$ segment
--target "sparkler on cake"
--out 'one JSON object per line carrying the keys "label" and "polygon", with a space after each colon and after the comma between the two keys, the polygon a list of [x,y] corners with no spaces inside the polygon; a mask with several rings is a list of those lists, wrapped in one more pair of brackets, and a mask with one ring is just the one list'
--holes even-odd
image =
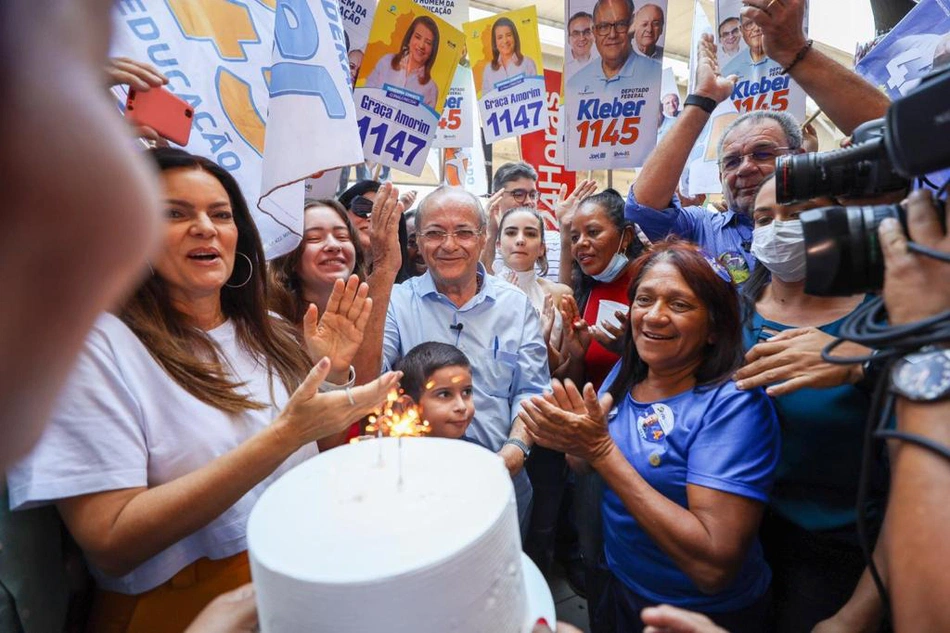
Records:
{"label": "sparkler on cake", "polygon": [[420,409],[407,394],[401,394],[395,388],[387,396],[386,403],[373,415],[369,416],[366,431],[371,434],[376,433],[381,437],[416,437],[431,434],[431,428],[428,421],[422,419]]}

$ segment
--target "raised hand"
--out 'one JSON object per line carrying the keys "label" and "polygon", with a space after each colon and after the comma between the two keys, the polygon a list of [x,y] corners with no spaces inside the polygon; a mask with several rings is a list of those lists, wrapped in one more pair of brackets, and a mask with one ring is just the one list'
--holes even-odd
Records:
{"label": "raised hand", "polygon": [[590,383],[586,384],[582,395],[570,379],[562,383],[556,379],[552,381],[552,392],[523,401],[519,416],[531,437],[536,443],[551,449],[577,456],[594,465],[602,458],[608,454],[614,445],[607,428],[606,413],[612,406],[612,397],[606,393],[599,402],[596,392]]}
{"label": "raised hand", "polygon": [[418,195],[416,190],[410,190],[400,196],[399,201],[403,206],[404,210],[411,208],[415,201]]}
{"label": "raised hand", "polygon": [[488,233],[497,237],[500,222],[503,212],[501,208],[501,201],[506,191],[502,189],[491,195],[486,204],[486,211],[488,219]]}
{"label": "raised hand", "polygon": [[703,34],[698,47],[698,54],[696,76],[696,82],[693,93],[715,100],[719,104],[731,96],[737,77],[733,75],[729,77],[722,77],[718,63],[716,47],[712,34]]}
{"label": "raised hand", "polygon": [[586,179],[581,181],[569,195],[567,195],[567,184],[562,184],[558,193],[558,199],[555,205],[555,214],[559,224],[569,226],[573,219],[574,214],[579,204],[587,197],[594,194],[597,188],[596,180]]}
{"label": "raised hand", "polygon": [[371,213],[369,230],[373,256],[373,270],[383,266],[387,267],[391,270],[398,270],[402,263],[398,232],[399,219],[406,208],[399,198],[399,190],[393,186],[391,182],[385,182],[380,187],[376,195]]}
{"label": "raised hand", "polygon": [[562,318],[562,336],[559,350],[562,362],[569,359],[579,361],[585,356],[591,340],[591,333],[589,325],[582,319],[575,299],[569,295],[562,296],[560,310]]}
{"label": "raised hand", "polygon": [[330,365],[329,359],[324,357],[314,367],[291,397],[288,403],[272,425],[281,440],[289,446],[298,448],[308,443],[340,433],[357,420],[369,414],[386,400],[387,394],[396,387],[402,372],[388,372],[372,382],[347,389],[320,393],[318,389],[328,376]]}
{"label": "raised hand", "polygon": [[108,86],[127,85],[136,90],[144,92],[153,87],[158,87],[168,83],[168,78],[153,66],[147,63],[124,57],[116,57],[108,59],[104,69],[106,74]]}
{"label": "raised hand", "polygon": [[767,56],[784,67],[788,67],[798,53],[805,45],[807,40],[803,28],[806,0],[743,0],[744,6],[740,13],[741,19],[750,19],[763,31],[763,46]]}
{"label": "raised hand", "polygon": [[372,300],[367,297],[369,285],[360,282],[356,275],[352,275],[345,283],[342,279],[337,279],[327,303],[325,314],[321,316],[316,306],[311,304],[304,317],[303,330],[308,353],[314,362],[326,356],[330,359],[331,367],[329,375],[329,381],[339,384],[347,382],[350,365],[363,339],[363,335],[372,307]]}

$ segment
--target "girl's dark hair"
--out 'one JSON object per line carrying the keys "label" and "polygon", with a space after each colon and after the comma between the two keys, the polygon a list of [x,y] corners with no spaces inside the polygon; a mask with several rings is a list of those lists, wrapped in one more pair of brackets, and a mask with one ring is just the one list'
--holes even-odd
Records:
{"label": "girl's dark hair", "polygon": [[[589,204],[595,205],[604,211],[611,223],[621,235],[629,228],[631,235],[631,239],[626,249],[625,254],[631,261],[640,255],[643,250],[643,246],[637,238],[635,225],[626,219],[624,212],[625,201],[616,191],[608,190],[589,196],[579,203],[578,209]],[[597,283],[595,279],[585,274],[576,261],[572,261],[572,285],[574,289],[574,297],[581,312],[583,312],[594,284]]]}
{"label": "girl's dark hair", "polygon": [[[724,280],[713,268],[703,251],[693,244],[675,239],[668,239],[654,244],[651,250],[634,261],[632,267],[633,278],[628,291],[628,301],[632,309],[638,288],[647,272],[659,263],[669,264],[677,269],[692,291],[709,311],[709,333],[714,342],[707,344],[702,361],[695,373],[697,387],[711,387],[725,382],[742,363],[743,355],[738,297],[733,284]],[[620,402],[633,387],[647,377],[648,367],[639,357],[634,343],[632,330],[628,328],[623,340],[623,350],[620,371],[608,389],[615,402]]]}
{"label": "girl's dark hair", "polygon": [[511,214],[518,212],[526,212],[532,215],[537,219],[539,226],[542,248],[541,254],[538,256],[537,264],[540,270],[540,277],[546,276],[549,269],[549,263],[547,257],[547,251],[545,247],[544,228],[544,221],[540,213],[536,208],[524,206],[525,207],[516,207],[506,210],[499,221],[499,226],[498,230],[499,240],[502,235],[505,221]]}
{"label": "girl's dark hair", "polygon": [[[203,171],[216,179],[227,193],[238,233],[237,252],[232,278],[220,290],[222,312],[234,323],[238,340],[245,349],[261,359],[270,374],[276,373],[288,392],[292,393],[307,374],[312,364],[296,339],[294,326],[269,315],[265,259],[258,231],[237,183],[229,173],[214,162],[179,149],[161,148],[149,152],[160,170],[186,169]],[[165,279],[154,273],[143,282],[117,315],[139,338],[153,357],[178,384],[201,401],[229,413],[239,413],[246,410],[268,408],[265,404],[252,401],[242,390],[244,384],[234,382],[221,362],[216,345],[205,332],[191,324],[187,316],[175,308],[171,301]],[[240,283],[249,276],[247,283]]]}
{"label": "girl's dark hair", "polygon": [[426,390],[425,386],[434,372],[445,367],[460,367],[470,370],[471,366],[470,361],[464,353],[453,345],[437,342],[428,342],[417,345],[413,348],[395,364],[394,370],[402,371],[403,375],[400,384],[404,392],[417,402]]}
{"label": "girl's dark hair", "polygon": [[493,24],[491,31],[491,41],[492,59],[491,66],[493,70],[499,70],[500,66],[500,52],[497,46],[495,38],[496,34],[496,29],[503,26],[510,28],[513,34],[515,45],[515,57],[519,66],[523,61],[524,57],[521,52],[520,41],[520,35],[513,21],[506,17],[498,18]]}
{"label": "girl's dark hair", "polygon": [[440,36],[438,27],[434,20],[428,16],[418,16],[412,22],[406,32],[401,43],[399,53],[393,56],[391,63],[391,68],[398,71],[402,60],[409,54],[409,46],[413,34],[418,25],[424,25],[433,35],[433,41],[432,50],[430,55],[424,66],[422,78],[419,84],[426,85],[431,79],[431,69],[435,62],[438,52]]}
{"label": "girl's dark hair", "polygon": [[[285,255],[273,259],[268,265],[272,292],[270,308],[292,323],[300,325],[309,305],[303,296],[303,286],[297,270],[307,243],[303,239],[295,250]],[[361,281],[366,280],[365,259],[359,240],[359,235],[342,204],[330,198],[306,202],[304,211],[314,207],[327,207],[333,210],[346,225],[350,240],[355,250],[355,261],[352,273],[358,275]]]}

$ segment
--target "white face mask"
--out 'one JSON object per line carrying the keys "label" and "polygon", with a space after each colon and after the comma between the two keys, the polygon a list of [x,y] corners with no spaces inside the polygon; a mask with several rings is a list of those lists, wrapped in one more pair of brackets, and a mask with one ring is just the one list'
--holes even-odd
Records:
{"label": "white face mask", "polygon": [[626,256],[619,253],[615,253],[610,261],[603,271],[597,274],[591,276],[596,280],[603,283],[608,283],[614,281],[625,269],[629,262]]}
{"label": "white face mask", "polygon": [[802,223],[798,220],[782,221],[774,220],[770,225],[754,228],[751,252],[773,275],[786,282],[797,282],[805,279],[806,267],[806,262]]}

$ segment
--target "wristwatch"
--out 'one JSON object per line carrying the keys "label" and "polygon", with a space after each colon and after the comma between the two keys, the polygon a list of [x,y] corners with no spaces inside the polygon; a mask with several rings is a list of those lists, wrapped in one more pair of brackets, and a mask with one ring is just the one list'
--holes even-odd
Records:
{"label": "wristwatch", "polygon": [[524,442],[519,439],[515,438],[508,438],[504,443],[504,445],[512,445],[520,449],[524,454],[524,458],[526,462],[531,452],[531,448]]}
{"label": "wristwatch", "polygon": [[687,106],[692,105],[696,106],[710,114],[714,111],[718,104],[714,99],[694,94],[689,94],[684,102],[684,107]]}
{"label": "wristwatch", "polygon": [[933,402],[947,399],[950,395],[950,349],[925,349],[920,352],[908,355],[896,362],[891,371],[891,392],[915,402]]}

